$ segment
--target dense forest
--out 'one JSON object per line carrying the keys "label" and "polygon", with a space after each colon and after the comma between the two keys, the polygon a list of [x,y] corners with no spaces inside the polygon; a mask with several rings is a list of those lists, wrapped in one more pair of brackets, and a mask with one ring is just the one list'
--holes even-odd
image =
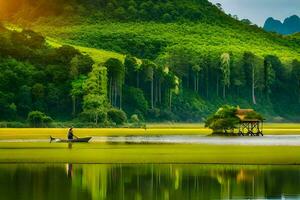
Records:
{"label": "dense forest", "polygon": [[[30,19],[32,20],[42,16],[61,15],[82,15],[86,18],[110,19],[138,21],[136,20],[148,21],[150,20],[168,22],[182,20],[190,20],[195,21],[199,20],[204,21],[209,21],[213,19],[216,22],[222,23],[226,15],[206,0],[196,0],[192,1],[188,0],[174,0],[170,1],[164,0],[150,0],[146,1],[140,0],[51,0],[53,1],[45,0],[12,0],[8,2],[3,2],[2,9],[6,9],[6,12],[2,12],[3,17],[12,17],[17,19],[20,17],[24,19]],[[226,21],[230,20],[229,16]]]}
{"label": "dense forest", "polygon": [[[245,23],[223,13],[221,7],[214,6],[206,0],[188,1],[147,1],[133,0],[129,1],[97,0],[86,1],[74,0],[36,1],[24,0],[15,5],[13,0],[6,5],[6,14],[1,16],[14,23],[18,23],[43,34],[26,29],[20,31],[12,30],[3,25],[0,29],[0,66],[1,70],[0,99],[1,120],[12,121],[25,121],[31,111],[41,111],[55,120],[71,120],[94,123],[100,126],[111,123],[121,124],[128,120],[134,122],[142,120],[153,121],[201,121],[223,104],[239,105],[241,107],[253,107],[264,114],[268,120],[299,120],[300,104],[300,39],[295,36],[282,36],[266,32],[256,26]],[[79,50],[77,45],[95,49],[102,49],[119,53],[120,57],[112,57],[108,59],[95,59],[95,55]],[[55,46],[51,45],[50,39],[54,39],[63,45]],[[104,56],[99,54],[99,58]]]}

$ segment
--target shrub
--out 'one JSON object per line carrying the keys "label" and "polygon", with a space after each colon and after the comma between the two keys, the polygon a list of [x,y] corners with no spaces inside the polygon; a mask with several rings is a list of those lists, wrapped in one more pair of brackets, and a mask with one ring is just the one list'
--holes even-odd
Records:
{"label": "shrub", "polygon": [[130,118],[130,122],[133,123],[139,123],[140,121],[140,120],[137,114],[133,114]]}
{"label": "shrub", "polygon": [[97,123],[105,123],[107,120],[107,112],[106,114],[105,110],[100,109],[98,110],[88,110],[81,113],[80,112],[79,119],[82,122],[94,122],[94,124],[97,120]]}
{"label": "shrub", "polygon": [[53,120],[52,119],[52,118],[43,113],[39,111],[33,111],[28,114],[28,121],[31,127],[48,127]]}
{"label": "shrub", "polygon": [[28,124],[27,123],[19,122],[0,122],[0,128],[27,128],[28,126]]}
{"label": "shrub", "polygon": [[107,113],[108,117],[108,119],[111,121],[117,124],[117,125],[121,125],[125,123],[127,121],[127,117],[125,112],[121,110],[116,109],[112,108],[114,109],[110,109]]}
{"label": "shrub", "polygon": [[207,119],[205,123],[205,127],[207,127],[213,130],[214,133],[223,132],[227,133],[227,131],[236,128],[240,121],[238,117],[236,116],[237,108],[232,106],[226,105],[224,106],[223,106],[215,113]]}

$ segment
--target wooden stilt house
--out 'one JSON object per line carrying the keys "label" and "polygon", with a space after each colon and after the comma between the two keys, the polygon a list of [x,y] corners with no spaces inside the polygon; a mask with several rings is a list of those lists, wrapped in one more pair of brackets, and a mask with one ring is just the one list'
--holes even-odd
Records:
{"label": "wooden stilt house", "polygon": [[263,119],[256,118],[250,117],[252,113],[254,113],[256,112],[252,109],[242,109],[238,108],[236,115],[240,120],[239,126],[239,130],[238,134],[242,136],[246,135],[253,136],[263,136]]}

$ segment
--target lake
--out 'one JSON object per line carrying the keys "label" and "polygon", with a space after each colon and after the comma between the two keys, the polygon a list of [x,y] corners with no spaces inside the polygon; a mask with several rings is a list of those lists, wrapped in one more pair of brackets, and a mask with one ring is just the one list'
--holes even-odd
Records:
{"label": "lake", "polygon": [[60,200],[73,199],[83,199],[87,200],[110,199],[114,200],[121,199],[136,200],[143,199],[176,199],[180,200],[187,199],[300,199],[300,166],[238,165],[213,165],[179,164],[0,164],[0,183],[1,199],[11,200],[12,199],[25,200],[62,199]]}

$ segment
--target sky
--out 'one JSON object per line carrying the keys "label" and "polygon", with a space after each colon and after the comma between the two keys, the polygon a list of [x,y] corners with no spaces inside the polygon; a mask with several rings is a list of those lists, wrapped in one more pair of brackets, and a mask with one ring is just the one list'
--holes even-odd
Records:
{"label": "sky", "polygon": [[223,8],[225,12],[233,15],[237,15],[241,19],[247,18],[248,19],[260,26],[262,26],[267,18],[270,17],[281,20],[282,21],[286,18],[290,16],[295,14],[300,16],[300,0],[208,0],[214,3],[221,3]]}

